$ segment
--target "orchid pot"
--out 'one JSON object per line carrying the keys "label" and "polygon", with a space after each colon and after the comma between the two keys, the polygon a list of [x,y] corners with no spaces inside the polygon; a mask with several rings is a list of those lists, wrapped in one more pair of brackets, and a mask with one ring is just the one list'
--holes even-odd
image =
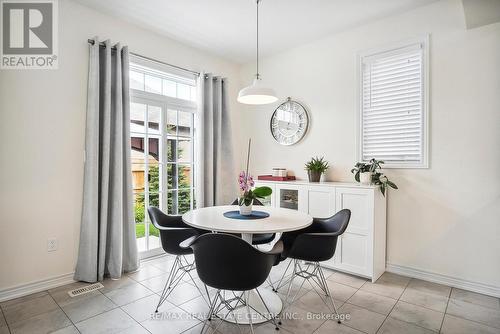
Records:
{"label": "orchid pot", "polygon": [[251,199],[249,204],[246,204],[246,202],[243,198],[239,198],[238,203],[244,203],[240,205],[239,206],[239,211],[241,215],[251,215],[252,213],[253,198],[252,201]]}

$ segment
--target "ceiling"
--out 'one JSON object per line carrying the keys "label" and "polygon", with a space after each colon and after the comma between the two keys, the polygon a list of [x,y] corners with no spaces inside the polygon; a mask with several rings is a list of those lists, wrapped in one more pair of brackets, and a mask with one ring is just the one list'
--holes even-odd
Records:
{"label": "ceiling", "polygon": [[[89,0],[77,0],[78,2],[100,11],[123,19],[145,28],[152,30],[181,42],[242,64],[253,60],[255,56],[255,0]],[[269,55],[342,31],[385,17],[404,12],[437,1],[436,0],[269,0],[263,0],[260,5],[260,45],[261,55]]]}

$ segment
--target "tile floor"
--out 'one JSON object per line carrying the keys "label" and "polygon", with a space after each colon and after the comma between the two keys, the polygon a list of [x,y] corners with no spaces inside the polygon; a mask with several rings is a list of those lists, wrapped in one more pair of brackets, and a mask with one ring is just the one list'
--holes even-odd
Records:
{"label": "tile floor", "polygon": [[[299,299],[286,312],[294,317],[284,319],[279,333],[285,334],[376,333],[500,333],[500,299],[441,285],[404,277],[389,273],[384,274],[375,284],[360,278],[333,271],[326,271],[327,281],[341,313],[351,317],[340,325],[333,321],[314,316],[310,313],[329,312],[313,291],[306,289],[299,294]],[[155,319],[151,317],[168,274],[173,258],[165,256],[144,263],[140,271],[128,275],[119,280],[107,280],[103,282],[104,288],[75,298],[70,298],[66,291],[82,286],[82,283],[75,283],[13,300],[0,303],[0,334],[49,333],[67,334],[76,333],[121,333],[125,334],[146,333],[199,333],[202,327],[202,314],[208,310],[199,291],[187,279],[160,308],[161,315],[171,315],[168,319]],[[230,333],[240,333],[239,327],[223,322],[218,328],[217,334]],[[268,323],[254,327],[256,333],[275,333],[274,327]],[[271,278],[275,282],[285,268],[283,264],[272,269]],[[243,334],[249,332],[249,326],[241,326]]]}

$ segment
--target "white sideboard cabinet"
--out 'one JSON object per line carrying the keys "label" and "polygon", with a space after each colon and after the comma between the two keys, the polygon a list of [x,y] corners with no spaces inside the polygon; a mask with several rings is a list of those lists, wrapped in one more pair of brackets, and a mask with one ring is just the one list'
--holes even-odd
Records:
{"label": "white sideboard cabinet", "polygon": [[351,209],[351,219],[346,231],[338,240],[335,255],[332,259],[323,263],[325,267],[365,277],[375,281],[384,273],[386,260],[386,199],[381,193],[377,186],[362,185],[355,183],[330,182],[312,183],[305,181],[263,181],[259,180],[255,186],[268,186],[272,188],[272,195],[264,200],[265,205],[287,208],[305,212],[314,217],[322,218],[331,216],[342,209]]}

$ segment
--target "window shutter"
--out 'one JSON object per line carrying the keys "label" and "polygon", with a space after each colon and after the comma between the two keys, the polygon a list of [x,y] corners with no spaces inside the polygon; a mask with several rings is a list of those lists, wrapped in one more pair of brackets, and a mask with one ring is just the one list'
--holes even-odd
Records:
{"label": "window shutter", "polygon": [[424,60],[423,45],[419,44],[408,47],[361,58],[362,73],[361,88],[361,160],[368,161],[372,158],[385,161],[387,166],[420,166],[424,164],[425,153],[424,136],[424,73],[423,66]]}

